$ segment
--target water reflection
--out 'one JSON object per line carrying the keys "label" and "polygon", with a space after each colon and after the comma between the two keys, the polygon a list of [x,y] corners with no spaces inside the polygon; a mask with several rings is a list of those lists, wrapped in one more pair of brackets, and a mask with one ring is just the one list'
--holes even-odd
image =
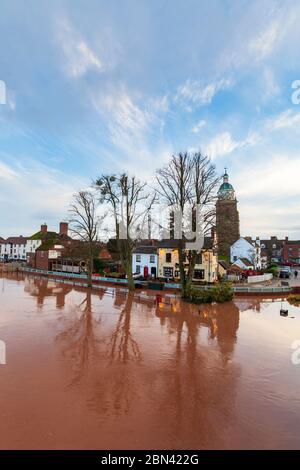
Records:
{"label": "water reflection", "polygon": [[[280,301],[267,301],[261,298],[238,298],[230,303],[198,306],[184,303],[176,296],[157,297],[153,292],[137,292],[131,295],[122,289],[105,288],[93,291],[56,283],[46,278],[26,276],[23,284],[20,277],[13,278],[35,306],[40,325],[48,335],[48,348],[53,348],[54,356],[51,372],[51,384],[47,382],[49,397],[59,389],[63,400],[73,399],[82,424],[87,429],[89,445],[111,448],[229,448],[268,445],[273,439],[272,430],[277,427],[278,436],[282,436],[280,426],[283,411],[299,417],[300,409],[293,396],[293,411],[288,410],[288,401],[281,398],[280,385],[284,395],[290,394],[293,387],[284,387],[297,379],[285,366],[286,379],[281,383],[277,371],[281,358],[277,351],[286,348],[280,328],[286,328],[287,344],[294,333],[288,321],[279,317]],[[61,428],[70,430],[64,420],[64,412],[57,419]],[[40,348],[46,358],[49,352],[41,340]],[[81,447],[83,442],[73,437],[74,446]],[[276,390],[277,394],[270,395],[270,390]],[[16,379],[12,378],[13,387]]]}

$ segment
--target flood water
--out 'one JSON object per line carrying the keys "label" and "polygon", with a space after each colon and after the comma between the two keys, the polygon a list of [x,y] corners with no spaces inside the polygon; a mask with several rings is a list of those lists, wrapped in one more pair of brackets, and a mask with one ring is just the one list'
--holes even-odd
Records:
{"label": "flood water", "polygon": [[247,298],[239,297],[233,302],[210,306],[189,305],[168,297],[157,303],[154,293],[136,292],[127,296],[125,290],[108,288],[90,292],[44,278],[18,274],[0,278],[0,339],[6,343],[6,365],[0,365],[0,449],[181,449],[300,448],[300,366],[292,363],[292,342],[300,338],[300,308],[282,302],[289,310],[289,316],[284,318],[279,313],[281,302],[277,299]]}

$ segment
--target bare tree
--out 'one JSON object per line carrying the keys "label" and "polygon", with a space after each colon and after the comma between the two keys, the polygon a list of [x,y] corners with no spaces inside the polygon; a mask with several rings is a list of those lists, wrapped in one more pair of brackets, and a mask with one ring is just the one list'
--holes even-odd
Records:
{"label": "bare tree", "polygon": [[69,211],[71,215],[70,222],[70,228],[74,235],[87,246],[88,255],[86,260],[88,281],[88,287],[92,287],[93,261],[96,243],[98,240],[98,236],[100,220],[96,213],[97,207],[97,201],[94,193],[90,191],[80,191],[73,196],[73,201],[70,205]]}
{"label": "bare tree", "polygon": [[146,191],[146,183],[143,183],[134,176],[129,176],[126,174],[119,175],[101,175],[94,184],[100,195],[100,201],[108,205],[113,216],[116,240],[118,250],[123,268],[127,276],[129,290],[135,289],[132,271],[132,253],[136,243],[136,240],[141,232],[143,227],[147,226],[148,215],[155,198],[150,193]]}
{"label": "bare tree", "polygon": [[[157,176],[158,192],[164,202],[165,201],[173,212],[176,206],[182,215],[188,208],[191,212],[191,220],[184,226],[181,220],[181,235],[178,239],[178,246],[179,268],[182,291],[182,295],[185,297],[189,295],[194,272],[194,268],[199,250],[195,249],[187,249],[186,243],[189,238],[189,234],[193,233],[193,241],[198,237],[205,237],[213,225],[215,217],[215,209],[216,191],[219,183],[219,179],[216,175],[216,170],[209,157],[205,156],[201,152],[197,152],[191,155],[187,152],[177,154],[173,155],[169,163],[161,169],[157,170]],[[187,256],[189,263],[187,273],[184,265]],[[171,237],[176,238],[176,230],[171,230]],[[176,218],[176,214],[173,213],[171,218]],[[201,225],[197,222],[201,221]]]}

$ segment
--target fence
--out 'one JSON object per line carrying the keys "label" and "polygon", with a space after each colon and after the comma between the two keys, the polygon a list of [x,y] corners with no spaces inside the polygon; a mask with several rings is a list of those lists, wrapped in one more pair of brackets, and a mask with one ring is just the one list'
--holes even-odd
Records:
{"label": "fence", "polygon": [[247,282],[248,284],[252,283],[261,282],[269,281],[273,279],[273,274],[271,273],[266,273],[262,275],[250,276],[248,276]]}
{"label": "fence", "polygon": [[[23,268],[23,267],[18,270],[34,274],[48,275],[55,277],[57,281],[68,283],[82,287],[87,287],[87,275],[83,274],[76,274],[60,272],[40,270],[41,269]],[[288,286],[248,286],[233,286],[234,293],[250,293],[254,294],[273,293],[288,293],[292,291],[292,288]],[[98,281],[104,283],[109,283],[120,284],[126,287],[127,281],[126,279],[110,278],[98,276],[93,276],[93,281]],[[165,289],[180,289],[180,284],[176,283],[165,283]],[[200,289],[209,290],[214,286],[206,286],[197,287]],[[134,281],[139,284],[143,284],[147,288],[147,282],[143,283],[140,281]],[[98,285],[93,283],[93,287],[98,288],[102,287]],[[251,276],[253,278],[261,277],[263,276]]]}

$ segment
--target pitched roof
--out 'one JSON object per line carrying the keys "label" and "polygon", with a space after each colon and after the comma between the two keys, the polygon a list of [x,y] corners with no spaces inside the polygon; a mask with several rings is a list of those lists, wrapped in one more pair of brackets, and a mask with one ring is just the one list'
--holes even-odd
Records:
{"label": "pitched roof", "polygon": [[26,244],[28,238],[26,237],[21,236],[17,237],[10,237],[5,240],[5,243],[9,244],[13,244],[20,245]]}
{"label": "pitched roof", "polygon": [[228,270],[230,266],[228,262],[227,264],[227,262],[223,260],[219,260],[218,262],[223,268],[227,270],[227,268]]}
{"label": "pitched roof", "polygon": [[253,266],[253,262],[252,264],[247,258],[240,258],[240,261],[242,261],[244,265],[249,266]]}

